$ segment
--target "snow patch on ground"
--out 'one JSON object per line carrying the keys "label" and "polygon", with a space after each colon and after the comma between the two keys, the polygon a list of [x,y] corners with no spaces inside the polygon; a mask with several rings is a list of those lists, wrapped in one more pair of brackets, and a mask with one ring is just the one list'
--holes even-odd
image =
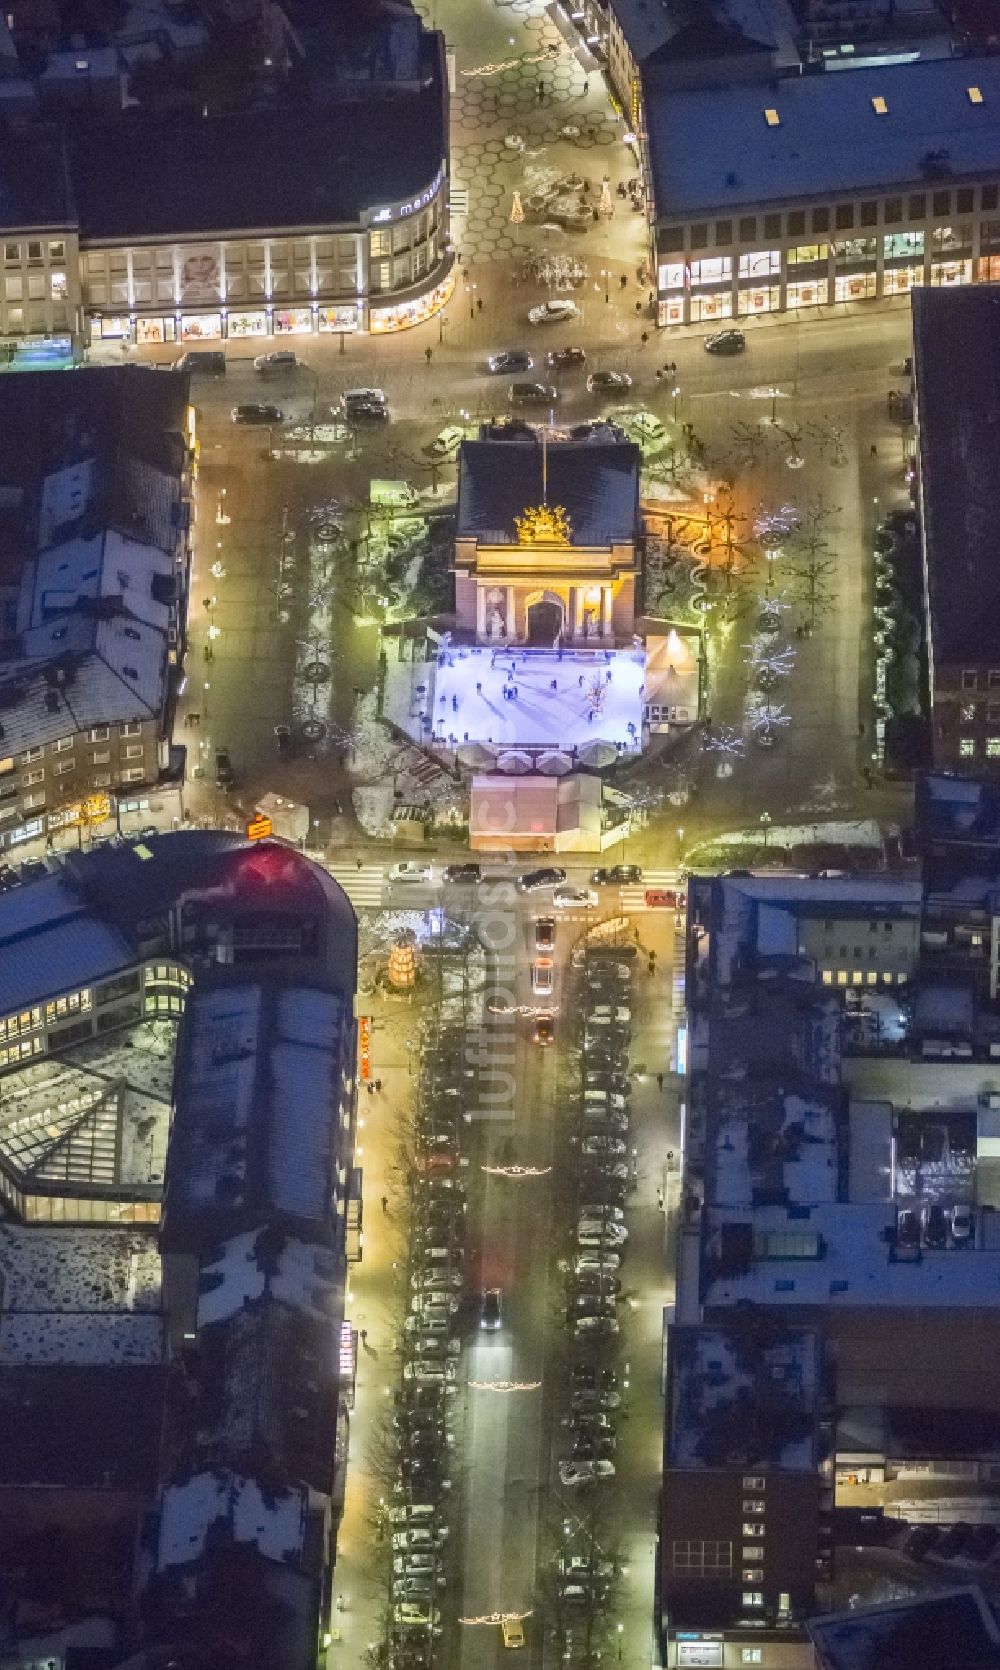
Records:
{"label": "snow patch on ground", "polygon": [[[881,848],[884,841],[880,827],[873,819],[853,821],[819,821],[807,824],[783,824],[773,823],[768,826],[768,841],[776,846],[789,847],[799,845],[821,844]],[[713,837],[711,844],[742,846],[762,841],[760,825],[752,828],[725,833]]]}

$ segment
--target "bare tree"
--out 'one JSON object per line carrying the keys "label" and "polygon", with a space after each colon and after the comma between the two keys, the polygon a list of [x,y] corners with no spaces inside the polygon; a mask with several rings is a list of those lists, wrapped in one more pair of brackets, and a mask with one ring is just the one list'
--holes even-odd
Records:
{"label": "bare tree", "polygon": [[826,533],[831,518],[839,514],[839,507],[830,506],[820,495],[805,507],[798,526],[790,538],[783,566],[790,596],[804,606],[809,630],[814,629],[819,619],[830,612],[836,601],[836,594],[832,584],[836,571],[836,565]]}

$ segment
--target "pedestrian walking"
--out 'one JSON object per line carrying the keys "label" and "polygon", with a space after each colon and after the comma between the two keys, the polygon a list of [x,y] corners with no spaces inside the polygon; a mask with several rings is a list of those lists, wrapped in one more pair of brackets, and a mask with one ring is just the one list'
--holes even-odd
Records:
{"label": "pedestrian walking", "polygon": [[589,93],[589,77],[585,77],[583,89],[583,96],[586,97]]}
{"label": "pedestrian walking", "polygon": [[579,687],[583,688],[585,681],[585,677],[581,674],[578,679],[578,683]]}
{"label": "pedestrian walking", "polygon": [[381,1093],[382,1089],[382,1083],[381,1079],[377,1077],[374,1082],[375,1084],[375,1089],[376,1093]]}
{"label": "pedestrian walking", "polygon": [[356,865],[359,872],[363,869],[363,859],[359,856],[356,860]]}
{"label": "pedestrian walking", "polygon": [[664,1196],[662,1188],[658,1188],[657,1193],[657,1203],[658,1209],[662,1212],[664,1209]]}
{"label": "pedestrian walking", "polygon": [[476,693],[481,695],[483,687],[481,682],[477,682],[476,687]]}
{"label": "pedestrian walking", "polygon": [[388,1198],[384,1194],[381,1198],[381,1206],[383,1214],[388,1214]]}
{"label": "pedestrian walking", "polygon": [[557,692],[558,688],[557,680],[554,677],[550,682],[550,690],[553,692]]}
{"label": "pedestrian walking", "polygon": [[620,288],[623,290],[627,288],[628,280],[626,274],[622,274],[620,278]]}
{"label": "pedestrian walking", "polygon": [[592,708],[588,713],[588,723],[592,723],[594,718],[594,711]]}
{"label": "pedestrian walking", "polygon": [[654,294],[651,289],[648,294],[647,303],[651,309],[653,304],[654,298]]}
{"label": "pedestrian walking", "polygon": [[536,94],[537,102],[540,103],[544,100],[544,83],[542,79],[539,79],[536,85]]}
{"label": "pedestrian walking", "polygon": [[642,346],[647,345],[649,339],[648,334],[645,330],[641,334],[640,341]]}
{"label": "pedestrian walking", "polygon": [[477,312],[482,312],[484,305],[482,297],[477,297],[476,302],[476,306]]}
{"label": "pedestrian walking", "polygon": [[360,1331],[360,1338],[363,1349],[367,1347],[367,1330],[363,1327]]}
{"label": "pedestrian walking", "polygon": [[637,316],[641,316],[642,306],[641,300],[637,300],[635,303],[635,311]]}
{"label": "pedestrian walking", "polygon": [[877,445],[874,443],[872,443],[870,449],[870,456],[873,458],[877,458],[878,454]]}
{"label": "pedestrian walking", "polygon": [[658,1072],[656,1076],[657,1087],[659,1091],[662,1091],[664,1082],[664,1076],[662,1072]]}

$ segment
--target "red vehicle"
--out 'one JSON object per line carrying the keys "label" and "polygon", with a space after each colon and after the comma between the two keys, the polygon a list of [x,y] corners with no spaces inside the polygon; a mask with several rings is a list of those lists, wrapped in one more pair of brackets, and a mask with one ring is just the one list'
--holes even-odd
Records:
{"label": "red vehicle", "polygon": [[649,908],[667,908],[684,909],[686,905],[686,895],[673,889],[661,888],[649,888],[645,890],[644,899],[645,905]]}

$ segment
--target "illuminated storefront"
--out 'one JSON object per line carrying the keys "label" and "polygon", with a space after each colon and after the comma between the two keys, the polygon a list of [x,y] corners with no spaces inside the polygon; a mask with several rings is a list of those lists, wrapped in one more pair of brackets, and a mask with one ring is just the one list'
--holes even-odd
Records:
{"label": "illuminated storefront", "polygon": [[431,291],[389,307],[378,307],[371,305],[369,313],[369,330],[371,334],[387,334],[410,328],[434,316],[450,299],[455,289],[456,275],[453,265],[446,277]]}
{"label": "illuminated storefront", "polygon": [[448,302],[454,289],[454,255],[448,239],[447,178],[443,162],[425,190],[409,200],[363,210],[355,226],[288,234],[250,233],[207,241],[85,247],[80,256],[82,300],[92,340],[112,340],[148,346],[354,333],[390,334],[428,320]]}

